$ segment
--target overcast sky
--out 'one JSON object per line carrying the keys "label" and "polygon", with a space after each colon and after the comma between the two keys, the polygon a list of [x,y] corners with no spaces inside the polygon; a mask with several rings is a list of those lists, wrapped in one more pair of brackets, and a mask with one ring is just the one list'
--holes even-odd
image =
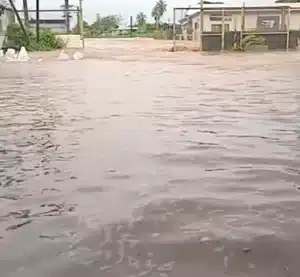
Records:
{"label": "overcast sky", "polygon": [[[147,15],[149,20],[151,17],[151,11],[157,0],[83,0],[84,14],[85,20],[92,23],[96,16],[96,12],[103,16],[109,14],[121,14],[126,24],[130,15],[134,16],[139,12],[143,12]],[[197,0],[190,1],[188,0],[166,0],[168,6],[168,10],[164,18],[165,20],[172,19],[172,11],[173,7],[185,7],[190,5],[193,6],[197,6]],[[43,9],[57,9],[65,1],[61,0],[40,0],[40,8]],[[228,0],[224,3],[242,5],[242,1],[251,4],[263,5],[275,2],[272,0]],[[35,0],[28,0],[30,10],[31,9],[35,9]],[[71,5],[72,4],[77,6],[79,1],[77,0],[69,0]],[[22,0],[16,0],[17,5],[20,10],[22,1]]]}

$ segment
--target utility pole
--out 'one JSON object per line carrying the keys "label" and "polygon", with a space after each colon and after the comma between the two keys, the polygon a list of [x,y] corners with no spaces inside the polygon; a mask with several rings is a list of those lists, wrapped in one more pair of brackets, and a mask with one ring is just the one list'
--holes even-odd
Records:
{"label": "utility pole", "polygon": [[82,48],[84,49],[85,47],[84,32],[83,15],[83,6],[82,4],[83,0],[79,0],[79,4],[80,20],[79,27],[80,25],[80,31],[82,43]]}
{"label": "utility pole", "polygon": [[133,18],[134,17],[130,16],[130,36],[133,37]]}
{"label": "utility pole", "polygon": [[203,30],[204,18],[204,14],[203,10],[204,0],[201,0],[200,3],[200,18],[199,31],[200,47],[200,51],[204,50],[203,49]]}
{"label": "utility pole", "polygon": [[27,0],[23,0],[23,4],[24,16],[25,25],[28,26],[29,24],[29,17],[28,8],[28,4]]}
{"label": "utility pole", "polygon": [[66,29],[67,33],[70,33],[70,19],[69,4],[69,0],[64,0],[65,17],[66,23]]}
{"label": "utility pole", "polygon": [[36,0],[36,38],[37,42],[39,42],[40,36],[40,13],[39,0]]}

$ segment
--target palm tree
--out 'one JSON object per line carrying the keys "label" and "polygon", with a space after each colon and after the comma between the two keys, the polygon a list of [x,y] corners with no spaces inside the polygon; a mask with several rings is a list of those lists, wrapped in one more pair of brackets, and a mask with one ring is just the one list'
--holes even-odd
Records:
{"label": "palm tree", "polygon": [[154,18],[156,25],[156,29],[158,29],[160,17],[159,16],[158,10],[157,6],[154,6],[152,10],[151,16]]}
{"label": "palm tree", "polygon": [[167,9],[167,5],[165,1],[163,0],[158,0],[156,3],[156,4],[153,9],[151,14],[152,16],[155,20],[156,24],[156,28],[158,29],[159,23],[160,21]]}
{"label": "palm tree", "polygon": [[147,16],[142,12],[141,12],[137,14],[136,19],[136,23],[138,26],[142,26],[146,24],[146,22]]}

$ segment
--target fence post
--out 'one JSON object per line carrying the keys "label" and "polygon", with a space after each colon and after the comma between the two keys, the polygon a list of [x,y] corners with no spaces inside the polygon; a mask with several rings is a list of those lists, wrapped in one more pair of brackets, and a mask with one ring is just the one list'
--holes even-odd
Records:
{"label": "fence post", "polygon": [[37,42],[39,42],[40,36],[40,21],[39,23],[40,17],[39,18],[40,13],[39,8],[40,10],[39,4],[39,0],[36,0],[36,36]]}
{"label": "fence post", "polygon": [[222,9],[222,27],[221,42],[221,50],[224,51],[225,45],[225,11],[226,10]]}
{"label": "fence post", "polygon": [[201,0],[200,3],[200,20],[199,33],[200,47],[200,51],[204,50],[203,49],[202,41],[203,37],[204,23],[204,12],[203,10],[204,0]]}
{"label": "fence post", "polygon": [[173,8],[173,50],[175,53],[176,49],[176,8]]}
{"label": "fence post", "polygon": [[133,16],[130,16],[130,36],[132,39],[133,35]]}
{"label": "fence post", "polygon": [[286,51],[289,51],[290,37],[290,21],[291,13],[291,9],[289,6],[288,11],[287,26],[287,31],[286,36],[287,34],[286,41]]}
{"label": "fence post", "polygon": [[79,21],[80,31],[80,35],[82,43],[82,47],[84,50],[85,46],[84,33],[83,16],[83,8],[82,1],[84,0],[79,0],[79,15],[80,23]]}
{"label": "fence post", "polygon": [[241,11],[241,23],[240,38],[240,49],[244,48],[243,47],[243,35],[245,27],[245,2],[243,2],[243,5]]}

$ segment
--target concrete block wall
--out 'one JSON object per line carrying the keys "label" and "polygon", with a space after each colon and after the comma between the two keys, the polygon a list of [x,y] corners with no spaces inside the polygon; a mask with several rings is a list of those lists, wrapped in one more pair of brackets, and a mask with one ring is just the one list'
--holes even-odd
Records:
{"label": "concrete block wall", "polygon": [[66,42],[66,47],[69,48],[82,48],[82,39],[81,41],[80,35],[68,34],[64,34],[62,35],[57,35],[61,38]]}

